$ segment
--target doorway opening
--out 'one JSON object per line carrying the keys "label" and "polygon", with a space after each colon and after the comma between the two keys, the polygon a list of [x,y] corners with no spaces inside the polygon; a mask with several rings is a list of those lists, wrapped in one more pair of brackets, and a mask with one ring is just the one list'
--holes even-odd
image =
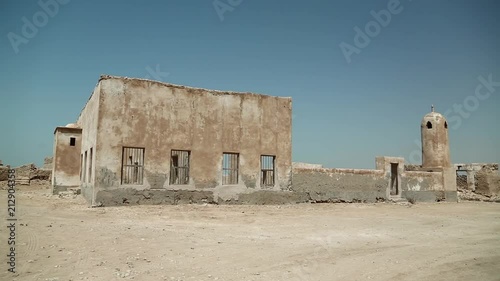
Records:
{"label": "doorway opening", "polygon": [[395,196],[400,195],[399,191],[400,191],[399,185],[399,181],[398,168],[399,164],[397,163],[391,163],[391,175],[390,194],[391,196]]}

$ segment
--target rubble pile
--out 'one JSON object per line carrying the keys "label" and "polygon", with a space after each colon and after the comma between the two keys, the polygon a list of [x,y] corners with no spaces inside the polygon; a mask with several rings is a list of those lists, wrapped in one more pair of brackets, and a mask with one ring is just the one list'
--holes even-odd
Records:
{"label": "rubble pile", "polygon": [[[16,182],[23,184],[29,184],[30,181],[35,180],[47,181],[51,179],[52,169],[52,157],[48,158],[45,158],[45,162],[43,167],[39,168],[33,163],[26,164],[18,167],[12,168],[15,170]],[[8,173],[9,167],[1,165],[0,168],[0,181],[8,181]]]}

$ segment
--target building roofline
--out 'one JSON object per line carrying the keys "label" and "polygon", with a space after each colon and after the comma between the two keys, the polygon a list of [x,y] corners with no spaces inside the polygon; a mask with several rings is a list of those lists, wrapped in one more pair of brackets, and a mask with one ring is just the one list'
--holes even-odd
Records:
{"label": "building roofline", "polygon": [[77,119],[79,120],[89,101],[90,101],[99,85],[102,80],[115,79],[127,81],[138,81],[154,83],[165,86],[179,89],[183,89],[208,92],[217,95],[253,95],[264,96],[283,99],[287,99],[291,100],[293,98],[289,97],[273,96],[264,94],[248,92],[225,91],[219,90],[215,90],[203,88],[191,87],[192,86],[179,85],[165,82],[154,80],[142,78],[137,78],[122,76],[118,76],[105,74],[101,74],[92,92],[87,101],[81,110]]}
{"label": "building roofline", "polygon": [[61,126],[59,126],[54,129],[54,134],[59,130],[74,131],[82,131],[82,128],[76,128]]}
{"label": "building roofline", "polygon": [[181,89],[194,90],[203,91],[211,93],[217,95],[254,95],[274,97],[276,98],[291,99],[291,97],[274,96],[265,94],[249,92],[227,91],[202,88],[195,87],[183,85],[174,84],[160,81],[142,78],[137,78],[121,76],[107,75],[101,75],[98,84],[101,80],[114,79],[128,81],[126,80],[133,81],[140,81],[153,83],[169,87]]}
{"label": "building roofline", "polygon": [[[89,101],[90,101],[94,94],[101,80],[101,78],[100,78],[96,84],[85,104],[81,110],[78,117],[76,121],[78,122],[79,118],[80,120],[81,115],[86,107]],[[102,77],[103,75],[100,76]]]}

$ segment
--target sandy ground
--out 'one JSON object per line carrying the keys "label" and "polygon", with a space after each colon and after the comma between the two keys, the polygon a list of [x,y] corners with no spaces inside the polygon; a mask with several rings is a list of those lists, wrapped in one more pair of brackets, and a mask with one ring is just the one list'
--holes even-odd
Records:
{"label": "sandy ground", "polygon": [[[80,196],[74,198],[51,196],[47,189],[20,188],[17,193],[16,274],[7,272],[6,254],[8,250],[6,227],[0,227],[1,267],[0,280],[270,280],[500,280],[500,204],[479,202],[402,205],[384,203],[374,204],[311,204],[275,206],[224,206],[210,205],[142,206],[89,208]],[[6,226],[6,191],[0,193],[1,218]]]}

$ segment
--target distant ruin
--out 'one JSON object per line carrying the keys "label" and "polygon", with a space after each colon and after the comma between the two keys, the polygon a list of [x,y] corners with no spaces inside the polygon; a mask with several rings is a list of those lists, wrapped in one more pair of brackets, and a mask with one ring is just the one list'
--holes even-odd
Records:
{"label": "distant ruin", "polygon": [[473,191],[479,194],[487,196],[500,195],[500,184],[499,165],[490,163],[471,163],[467,164],[453,164],[457,172],[457,182],[458,188]]}
{"label": "distant ruin", "polygon": [[43,167],[38,168],[35,164],[31,163],[19,166],[20,167],[12,167],[0,165],[0,181],[9,181],[8,174],[8,170],[11,169],[15,170],[15,183],[18,185],[30,185],[31,180],[38,180],[45,181],[50,180],[52,172],[51,158],[45,158],[45,163]]}

